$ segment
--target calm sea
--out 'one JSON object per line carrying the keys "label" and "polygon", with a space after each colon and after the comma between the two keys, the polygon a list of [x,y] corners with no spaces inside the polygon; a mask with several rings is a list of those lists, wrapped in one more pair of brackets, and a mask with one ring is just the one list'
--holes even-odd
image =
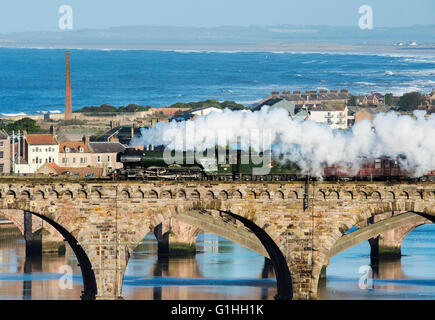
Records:
{"label": "calm sea", "polygon": [[[72,93],[73,109],[106,103],[118,106],[134,103],[159,107],[178,102],[198,101],[207,99],[232,100],[248,105],[258,101],[275,90],[337,89],[348,88],[352,94],[367,93],[371,91],[401,93],[416,90],[428,92],[435,86],[435,55],[427,54],[416,55],[412,54],[340,54],[261,52],[217,52],[114,50],[71,50]],[[20,113],[33,114],[43,111],[62,111],[64,104],[65,68],[65,50],[49,49],[16,49],[0,48],[0,113]]]}

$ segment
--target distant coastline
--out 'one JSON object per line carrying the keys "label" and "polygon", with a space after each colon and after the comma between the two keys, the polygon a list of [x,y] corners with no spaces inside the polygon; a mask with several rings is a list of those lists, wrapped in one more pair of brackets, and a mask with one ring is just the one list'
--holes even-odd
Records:
{"label": "distant coastline", "polygon": [[362,30],[357,25],[351,26],[305,25],[242,26],[198,27],[185,27],[144,25],[142,26],[122,26],[103,29],[77,29],[65,31],[41,31],[6,33],[0,34],[0,47],[22,48],[59,49],[131,50],[201,51],[274,52],[359,52],[363,53],[390,52],[407,52],[411,53],[428,52],[435,52],[435,25],[417,25],[405,27],[376,27],[371,30]]}
{"label": "distant coastline", "polygon": [[38,43],[11,41],[4,42],[0,41],[0,48],[23,49],[57,50],[62,49],[87,50],[118,51],[140,50],[159,51],[194,52],[213,52],[226,53],[249,52],[282,53],[310,53],[351,54],[431,54],[435,54],[435,45],[423,45],[416,47],[403,47],[392,45],[342,44],[324,43],[275,43],[251,44],[206,44],[202,45],[196,44],[186,44],[182,45],[178,44],[136,44],[132,43],[128,44],[114,44],[106,43],[102,44],[76,43]]}

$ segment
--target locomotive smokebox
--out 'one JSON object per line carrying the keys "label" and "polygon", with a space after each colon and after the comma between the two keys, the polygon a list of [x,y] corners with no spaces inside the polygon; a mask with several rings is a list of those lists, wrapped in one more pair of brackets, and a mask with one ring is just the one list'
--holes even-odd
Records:
{"label": "locomotive smokebox", "polygon": [[142,162],[143,158],[143,153],[141,150],[137,150],[133,148],[127,148],[123,153],[119,153],[117,156],[117,161],[123,163],[135,163]]}

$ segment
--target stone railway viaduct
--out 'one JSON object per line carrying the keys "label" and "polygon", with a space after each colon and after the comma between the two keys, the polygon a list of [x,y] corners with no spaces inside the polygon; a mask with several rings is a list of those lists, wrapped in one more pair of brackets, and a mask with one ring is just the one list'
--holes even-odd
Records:
{"label": "stone railway viaduct", "polygon": [[[330,257],[356,244],[369,239],[374,253],[400,253],[401,242],[412,229],[435,219],[435,183],[389,183],[378,182],[366,183],[352,182],[334,183],[322,182],[260,183],[186,182],[106,182],[36,181],[28,180],[0,183],[0,213],[19,226],[30,214],[50,224],[70,244],[78,259],[84,282],[83,298],[114,299],[122,297],[122,278],[131,253],[149,232],[155,232],[159,241],[176,242],[192,244],[199,230],[213,232],[243,245],[267,257],[267,252],[253,233],[241,223],[220,211],[229,211],[254,223],[265,231],[279,248],[286,260],[292,279],[293,294],[295,299],[315,299],[322,268],[327,265]],[[353,226],[360,227],[357,231],[346,233]]]}

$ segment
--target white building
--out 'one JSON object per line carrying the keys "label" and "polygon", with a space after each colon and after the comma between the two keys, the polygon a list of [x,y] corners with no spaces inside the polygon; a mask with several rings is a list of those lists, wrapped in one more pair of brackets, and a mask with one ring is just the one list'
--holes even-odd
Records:
{"label": "white building", "polygon": [[54,163],[58,164],[59,154],[59,148],[58,143],[53,135],[49,134],[29,134],[25,136],[23,143],[21,157],[14,165],[14,173],[26,174],[33,173],[45,163]]}
{"label": "white building", "polygon": [[217,108],[213,107],[209,107],[205,106],[206,107],[202,107],[191,109],[189,112],[192,114],[200,116],[205,116],[213,112],[217,112],[221,113],[222,111],[222,109]]}
{"label": "white building", "polygon": [[321,123],[326,123],[334,129],[348,129],[348,110],[347,106],[343,105],[331,105],[319,104],[309,108],[309,120],[315,121]]}

